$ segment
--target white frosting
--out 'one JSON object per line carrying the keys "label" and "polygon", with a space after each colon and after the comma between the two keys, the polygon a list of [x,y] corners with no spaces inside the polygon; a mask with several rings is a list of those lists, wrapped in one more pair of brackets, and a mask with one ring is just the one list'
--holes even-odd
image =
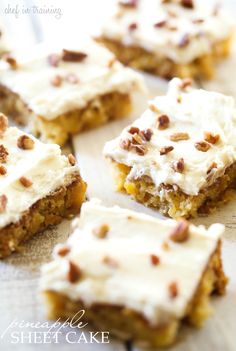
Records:
{"label": "white frosting", "polygon": [[[41,290],[51,290],[62,294],[74,300],[81,300],[88,306],[94,303],[103,303],[128,307],[142,314],[149,320],[151,324],[160,325],[166,322],[171,318],[180,318],[184,317],[187,305],[193,297],[200,280],[212,254],[215,250],[218,242],[224,231],[224,226],[220,224],[214,224],[207,230],[203,227],[190,226],[190,237],[185,243],[175,243],[169,239],[169,235],[178,222],[171,220],[160,220],[153,217],[117,207],[107,208],[101,205],[97,199],[83,204],[80,218],[71,237],[67,243],[71,250],[67,256],[61,257],[56,254],[61,245],[57,246],[54,251],[54,260],[42,268]],[[67,278],[68,270],[68,260],[72,261],[79,266],[82,271],[82,279],[75,283],[70,283]],[[93,230],[104,224],[109,225],[109,231],[106,238],[100,239],[93,234]],[[178,289],[178,294],[176,298],[170,298],[168,287],[172,282],[176,282]],[[113,268],[103,262],[104,257],[113,258],[119,266]],[[160,262],[156,267],[151,263],[150,254],[159,256]],[[169,246],[168,250],[163,249],[163,242],[167,242]]]}
{"label": "white frosting", "polygon": [[[233,31],[232,20],[220,9],[217,15],[213,15],[213,10],[216,5],[212,5],[207,1],[195,0],[195,9],[189,9],[182,7],[176,0],[168,4],[162,4],[160,0],[138,0],[138,4],[137,8],[127,9],[119,8],[118,13],[120,16],[116,14],[109,19],[102,29],[102,34],[106,37],[120,41],[126,45],[137,45],[147,50],[169,58],[178,63],[182,64],[186,64],[203,55],[210,52],[213,43],[223,40],[229,37]],[[180,49],[178,44],[186,33],[190,38],[190,44]],[[174,31],[166,27],[156,28],[153,25],[160,22],[167,19],[167,26],[178,28]],[[130,31],[128,26],[133,23],[137,23],[137,29]],[[193,23],[193,20],[204,19],[203,23]],[[168,12],[176,13],[177,17],[171,17]]]}
{"label": "white frosting", "polygon": [[[4,85],[12,91],[18,94],[21,98],[36,115],[42,116],[46,119],[51,120],[66,112],[85,107],[88,102],[100,95],[112,92],[130,93],[143,87],[143,80],[139,75],[130,69],[123,67],[117,60],[110,68],[109,65],[114,59],[114,55],[105,48],[90,40],[83,43],[62,46],[59,48],[45,45],[34,48],[31,53],[26,53],[16,56],[17,62],[19,66],[17,70],[10,70],[7,63],[1,63],[0,68],[0,83]],[[58,67],[52,67],[48,62],[48,55],[56,53],[60,55],[63,48],[85,53],[89,56],[81,62],[65,62],[61,60]],[[57,75],[59,75],[64,78],[69,74],[74,74],[78,79],[78,83],[74,84],[68,82],[64,80],[60,87],[56,87],[51,84],[51,79]]]}
{"label": "white frosting", "polygon": [[[0,195],[6,195],[8,200],[6,210],[0,214],[0,229],[9,224],[17,222],[25,212],[38,200],[48,195],[62,185],[67,185],[71,180],[71,175],[78,172],[77,166],[71,166],[66,156],[61,155],[61,151],[59,146],[54,144],[44,144],[40,142],[32,136],[29,137],[35,141],[33,150],[24,150],[16,146],[19,136],[27,134],[14,127],[9,127],[0,140],[0,144],[6,148],[9,154],[6,163],[1,163],[7,170],[6,175],[0,175]],[[23,176],[34,182],[31,186],[27,188],[22,185],[19,180]]]}
{"label": "white frosting", "polygon": [[[127,151],[121,148],[120,141],[132,137],[128,132],[128,128],[124,129],[120,136],[106,144],[104,150],[104,154],[119,163],[132,167],[128,179],[139,178],[143,175],[150,176],[157,188],[161,183],[174,185],[178,185],[181,190],[187,194],[192,195],[197,195],[200,189],[211,184],[224,173],[225,169],[233,163],[236,159],[236,112],[235,103],[232,97],[228,97],[218,93],[188,88],[185,92],[180,89],[181,83],[180,79],[175,78],[170,82],[168,93],[164,96],[157,97],[149,103],[157,108],[158,112],[154,112],[149,109],[137,120],[132,124],[143,130],[148,128],[152,129],[153,133],[151,140],[148,144],[148,151],[146,155],[140,157],[135,151]],[[202,152],[196,149],[195,143],[204,140],[204,132],[210,132],[214,135],[220,135],[220,140],[215,145],[211,145],[210,149],[206,152]],[[158,116],[163,114],[168,115],[170,120],[170,124],[168,128],[160,131],[157,127]],[[170,136],[178,132],[187,132],[191,139],[182,141],[176,142],[170,140]],[[183,157],[185,164],[185,171],[182,173],[175,172],[172,166],[173,162],[178,160]],[[174,150],[163,156],[160,155],[160,149],[165,146],[173,146]],[[213,162],[217,163],[217,168],[213,169],[210,174],[207,173]],[[177,100],[180,96],[182,100],[179,104]]]}

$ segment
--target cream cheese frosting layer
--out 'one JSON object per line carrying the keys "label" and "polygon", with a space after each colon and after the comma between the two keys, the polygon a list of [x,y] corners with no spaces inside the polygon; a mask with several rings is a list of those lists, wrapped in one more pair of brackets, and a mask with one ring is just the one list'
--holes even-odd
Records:
{"label": "cream cheese frosting layer", "polygon": [[[225,169],[236,161],[236,110],[233,98],[217,93],[189,87],[182,89],[184,82],[176,78],[170,82],[168,91],[166,95],[157,97],[149,103],[149,107],[140,118],[134,122],[133,126],[138,127],[141,132],[149,128],[152,134],[151,139],[146,145],[147,151],[145,155],[140,155],[134,150],[129,150],[122,148],[122,142],[131,140],[132,136],[129,131],[130,127],[124,129],[119,137],[107,143],[104,148],[104,154],[116,162],[131,167],[128,179],[137,179],[145,175],[149,176],[157,187],[161,184],[177,185],[185,193],[191,195],[197,195],[201,189],[214,183],[216,179],[224,173]],[[166,129],[159,129],[158,124],[159,118],[164,115],[168,117],[169,123]],[[175,162],[184,159],[184,172],[178,172],[173,167]],[[172,146],[172,151],[161,156],[162,148]],[[174,141],[173,136],[185,133],[181,141]],[[200,150],[198,145],[203,142],[208,150]],[[209,139],[206,134],[213,136],[216,140],[211,142],[205,141]]]}
{"label": "cream cheese frosting layer", "polygon": [[[74,300],[82,300],[86,306],[96,303],[102,303],[128,307],[144,315],[152,325],[163,325],[171,318],[184,318],[188,304],[193,297],[200,280],[212,254],[215,250],[224,230],[224,226],[219,224],[213,224],[207,231],[203,226],[197,227],[190,225],[188,238],[185,242],[177,243],[169,240],[169,236],[178,222],[171,220],[160,220],[150,216],[118,207],[106,208],[97,199],[83,204],[80,218],[75,225],[74,231],[67,243],[66,247],[70,249],[66,256],[60,256],[61,244],[54,249],[54,260],[43,267],[42,272],[41,289],[58,292]],[[78,266],[81,272],[81,278],[77,283],[68,281],[68,261]],[[100,238],[95,234],[100,227],[106,225],[107,231],[106,237]],[[170,296],[169,287],[174,284],[178,287],[176,297]],[[158,258],[158,262],[150,258],[154,255]],[[168,251],[164,247],[163,242],[168,246]]]}
{"label": "cream cheese frosting layer", "polygon": [[[61,155],[61,151],[59,146],[55,144],[44,144],[40,142],[32,136],[28,136],[34,141],[34,148],[26,150],[18,147],[17,142],[22,135],[28,135],[14,127],[9,127],[0,138],[0,147],[2,152],[2,145],[8,153],[7,158],[5,162],[0,162],[1,168],[3,165],[6,170],[6,174],[0,174],[0,196],[4,195],[7,199],[6,209],[0,213],[0,229],[11,223],[15,223],[20,220],[21,216],[37,201],[48,195],[62,185],[68,185],[72,179],[71,175],[79,172],[77,166],[71,166],[66,156]],[[20,181],[21,176],[33,183],[28,187],[23,185]]]}
{"label": "cream cheese frosting layer", "polygon": [[[34,48],[32,53],[20,54],[16,55],[17,64],[18,66],[16,70],[11,70],[5,62],[0,65],[0,83],[18,95],[28,106],[34,113],[46,119],[51,120],[65,113],[79,108],[83,108],[92,100],[98,96],[112,92],[117,92],[129,94],[136,90],[143,89],[143,81],[140,75],[130,69],[126,68],[116,61],[114,55],[100,45],[91,40],[87,40],[76,44],[71,44],[54,48],[46,44],[38,47]],[[76,61],[75,58],[67,56],[67,60],[62,60],[63,48],[81,56],[81,60]],[[53,55],[50,65],[50,55]]]}
{"label": "cream cheese frosting layer", "polygon": [[226,13],[214,3],[206,1],[197,0],[193,1],[194,6],[192,9],[182,6],[179,0],[171,0],[165,2],[161,0],[137,0],[137,6],[131,7],[118,5],[118,9],[115,13],[105,24],[102,29],[102,35],[108,38],[120,41],[125,45],[131,45],[140,46],[145,49],[171,59],[177,63],[186,64],[212,51],[212,45],[231,36],[233,29],[232,21]]}

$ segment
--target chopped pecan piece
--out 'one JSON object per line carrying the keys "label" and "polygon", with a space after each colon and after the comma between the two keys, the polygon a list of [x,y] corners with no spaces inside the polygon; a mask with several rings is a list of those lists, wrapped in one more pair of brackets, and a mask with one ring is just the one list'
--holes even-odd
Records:
{"label": "chopped pecan piece", "polygon": [[164,241],[162,244],[162,248],[164,251],[168,251],[170,248],[170,247],[167,241]]}
{"label": "chopped pecan piece", "polygon": [[194,19],[191,21],[195,24],[200,24],[205,22],[205,20],[200,18],[196,19]]}
{"label": "chopped pecan piece", "polygon": [[179,141],[188,140],[190,138],[188,133],[177,132],[179,133],[175,133],[170,136],[170,140],[173,141],[177,142]]}
{"label": "chopped pecan piece", "polygon": [[34,143],[35,143],[33,139],[32,140],[29,136],[25,135],[23,135],[19,137],[17,141],[17,146],[22,149],[27,150],[33,149],[34,147]]}
{"label": "chopped pecan piece", "polygon": [[6,195],[2,194],[4,195],[0,195],[0,213],[3,213],[6,209],[7,203],[7,199]]}
{"label": "chopped pecan piece", "polygon": [[189,34],[185,33],[187,34],[184,34],[179,42],[178,46],[180,47],[178,48],[183,48],[187,46],[188,46],[189,42],[190,44],[190,39]]}
{"label": "chopped pecan piece", "polygon": [[121,140],[120,143],[120,147],[125,150],[130,150],[131,145],[131,141],[128,139],[124,139],[126,140]]}
{"label": "chopped pecan piece", "polygon": [[62,77],[60,75],[56,75],[52,77],[50,81],[53,86],[57,87],[61,86],[63,78],[62,80]]}
{"label": "chopped pecan piece", "polygon": [[82,277],[82,272],[78,265],[71,261],[69,261],[68,264],[69,264],[69,268],[67,276],[68,281],[71,283],[76,283],[79,279],[80,281],[81,275]]}
{"label": "chopped pecan piece", "polygon": [[6,130],[7,130],[8,124],[8,119],[4,114],[0,113],[0,135],[1,137]]}
{"label": "chopped pecan piece", "polygon": [[10,54],[5,54],[3,57],[4,60],[9,64],[12,69],[16,70],[18,66],[16,59]]}
{"label": "chopped pecan piece", "polygon": [[185,168],[185,163],[183,158],[181,158],[177,161],[174,161],[172,165],[172,166],[174,170],[175,171],[179,173],[183,173]]}
{"label": "chopped pecan piece", "polygon": [[204,141],[199,141],[201,142],[196,142],[195,144],[195,148],[199,151],[203,152],[207,152],[210,148],[211,147],[210,144]]}
{"label": "chopped pecan piece", "polygon": [[158,109],[155,105],[151,104],[149,105],[149,109],[153,112],[157,113],[158,111]]}
{"label": "chopped pecan piece", "polygon": [[170,121],[168,116],[166,115],[162,115],[158,117],[158,129],[161,130],[167,129],[169,126]]}
{"label": "chopped pecan piece", "polygon": [[61,57],[57,54],[52,54],[48,56],[48,61],[49,65],[51,65],[53,67],[57,67],[59,64]]}
{"label": "chopped pecan piece", "polygon": [[175,242],[180,243],[184,242],[188,240],[190,234],[189,231],[189,223],[185,220],[180,220],[177,224],[177,226],[171,231],[170,235],[170,239]]}
{"label": "chopped pecan piece", "polygon": [[192,85],[193,82],[192,79],[188,78],[185,78],[184,80],[183,78],[180,88],[183,90]]}
{"label": "chopped pecan piece", "polygon": [[74,166],[76,164],[76,160],[75,157],[71,154],[69,154],[68,157],[68,159],[71,165]]}
{"label": "chopped pecan piece", "polygon": [[23,176],[19,179],[19,180],[22,185],[27,188],[31,186],[33,183],[31,180]]}
{"label": "chopped pecan piece", "polygon": [[162,28],[166,26],[167,22],[166,20],[161,20],[163,21],[160,21],[154,24],[154,27],[157,28]]}
{"label": "chopped pecan piece", "polygon": [[193,0],[181,0],[181,5],[186,8],[193,9],[194,8],[194,4]]}
{"label": "chopped pecan piece", "polygon": [[120,6],[127,8],[136,8],[138,4],[138,0],[120,0],[119,3]]}
{"label": "chopped pecan piece", "polygon": [[7,169],[2,165],[0,165],[0,175],[5,175],[7,173]]}
{"label": "chopped pecan piece", "polygon": [[137,133],[137,135],[140,131],[138,127],[131,126],[128,131],[129,133],[133,135],[133,134]]}
{"label": "chopped pecan piece", "polygon": [[170,283],[168,287],[169,293],[170,298],[174,299],[175,298],[178,296],[178,286],[176,282],[171,282],[173,283]]}
{"label": "chopped pecan piece", "polygon": [[217,163],[215,162],[213,162],[210,166],[207,171],[207,174],[209,174],[213,169],[217,168]]}
{"label": "chopped pecan piece", "polygon": [[109,226],[107,224],[103,224],[98,227],[93,229],[93,234],[98,238],[102,239],[106,237],[109,230]]}
{"label": "chopped pecan piece", "polygon": [[105,256],[103,259],[103,263],[104,263],[110,267],[113,268],[118,268],[118,266],[119,266],[117,261],[109,256]]}
{"label": "chopped pecan piece", "polygon": [[70,248],[66,246],[62,246],[64,247],[60,247],[57,252],[58,255],[62,257],[66,256],[70,251]]}
{"label": "chopped pecan piece", "polygon": [[165,146],[164,148],[163,146],[160,150],[160,155],[163,156],[161,155],[166,155],[167,154],[173,150],[174,150],[174,147],[172,146]]}
{"label": "chopped pecan piece", "polygon": [[134,145],[141,145],[143,144],[143,140],[139,134],[135,133],[132,138],[131,144]]}
{"label": "chopped pecan piece", "polygon": [[131,23],[128,27],[129,31],[131,31],[131,32],[137,29],[138,28],[138,24],[135,22],[133,23]]}
{"label": "chopped pecan piece", "polygon": [[62,56],[62,60],[66,62],[81,62],[86,59],[88,55],[87,54],[83,52],[73,51],[65,49],[63,49]]}
{"label": "chopped pecan piece", "polygon": [[69,74],[67,74],[65,78],[67,82],[72,83],[70,84],[75,84],[79,82],[79,80],[77,76],[75,74],[71,73]]}
{"label": "chopped pecan piece", "polygon": [[208,132],[204,132],[204,140],[211,144],[215,144],[219,141],[220,137],[220,135],[216,134],[218,135],[213,135],[212,133]]}
{"label": "chopped pecan piece", "polygon": [[7,160],[7,158],[9,154],[7,150],[4,146],[4,145],[1,144],[0,147],[0,162],[5,163]]}
{"label": "chopped pecan piece", "polygon": [[157,256],[153,254],[152,255],[151,253],[150,258],[152,265],[156,265],[160,264],[160,258]]}
{"label": "chopped pecan piece", "polygon": [[142,137],[143,137],[145,141],[149,142],[151,140],[153,133],[151,129],[150,128],[140,131],[141,138]]}
{"label": "chopped pecan piece", "polygon": [[147,152],[147,147],[146,149],[145,145],[135,145],[134,148],[138,155],[139,154],[140,156],[144,156]]}

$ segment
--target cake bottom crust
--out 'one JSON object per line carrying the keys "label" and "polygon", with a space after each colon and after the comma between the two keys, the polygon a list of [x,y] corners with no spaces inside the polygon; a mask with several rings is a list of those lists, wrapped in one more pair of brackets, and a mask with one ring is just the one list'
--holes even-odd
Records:
{"label": "cake bottom crust", "polygon": [[21,244],[32,237],[37,233],[41,232],[49,227],[60,223],[65,218],[70,218],[79,213],[81,205],[85,198],[86,185],[81,178],[79,174],[75,173],[72,177],[69,183],[58,188],[47,196],[39,200],[26,211],[18,222],[9,224],[5,227],[0,229],[0,259],[8,256],[13,252],[19,250]]}
{"label": "cake bottom crust", "polygon": [[144,316],[137,312],[123,306],[118,306],[106,304],[97,304],[87,307],[81,300],[77,301],[71,300],[70,298],[55,291],[49,290],[45,291],[44,295],[46,303],[48,318],[57,320],[59,318],[63,319],[72,318],[79,310],[85,310],[83,321],[88,323],[103,331],[109,331],[114,335],[125,340],[131,340],[140,345],[156,347],[167,346],[173,344],[176,340],[178,331],[183,321],[199,328],[212,311],[209,305],[209,298],[212,293],[224,294],[227,281],[222,268],[221,253],[221,242],[219,242],[218,247],[210,259],[205,271],[200,282],[193,298],[189,303],[183,319],[172,318],[164,325],[152,326]]}
{"label": "cake bottom crust", "polygon": [[99,96],[90,101],[84,108],[73,110],[59,116],[53,120],[49,120],[42,116],[35,115],[21,99],[18,95],[10,91],[4,86],[0,85],[0,110],[7,115],[13,117],[16,122],[21,124],[25,124],[29,123],[33,133],[44,141],[49,142],[56,143],[62,146],[67,142],[70,136],[89,129],[95,128],[109,121],[121,119],[127,116],[132,111],[132,103],[130,95],[126,93],[113,92]]}
{"label": "cake bottom crust", "polygon": [[114,171],[117,190],[124,191],[133,197],[134,199],[148,207],[157,208],[163,215],[175,218],[183,217],[186,218],[195,217],[198,215],[204,215],[209,213],[216,209],[216,207],[230,200],[232,188],[236,188],[236,163],[233,164],[226,169],[224,174],[220,177],[211,185],[201,190],[198,195],[188,195],[180,190],[178,187],[166,184],[162,184],[157,188],[150,178],[146,176],[144,176],[138,179],[128,179],[131,168],[123,164],[119,164],[113,161],[112,162]]}
{"label": "cake bottom crust", "polygon": [[214,65],[221,59],[228,56],[230,52],[232,38],[230,37],[214,44],[211,53],[202,56],[187,64],[179,64],[166,57],[148,51],[138,46],[125,45],[118,41],[103,36],[97,39],[97,41],[103,44],[114,53],[119,60],[124,64],[143,71],[168,79],[176,77],[183,78],[199,78],[212,79],[214,76]]}

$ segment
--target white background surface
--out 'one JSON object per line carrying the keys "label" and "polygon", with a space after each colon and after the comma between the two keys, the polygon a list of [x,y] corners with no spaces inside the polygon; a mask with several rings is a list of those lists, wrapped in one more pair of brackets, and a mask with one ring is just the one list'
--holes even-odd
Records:
{"label": "white background surface", "polygon": [[[11,0],[0,0],[0,13],[9,29],[14,47],[19,48],[32,46],[34,42],[45,40],[59,41],[63,39],[71,37],[78,41],[85,33],[94,33],[111,7],[114,0]],[[8,259],[0,262],[0,277],[1,281],[0,298],[0,334],[13,319],[29,321],[43,321],[45,317],[40,297],[38,293],[38,280],[40,272],[40,265],[50,259],[52,248],[56,243],[65,241],[70,231],[68,222],[64,222],[57,228],[37,237],[26,244],[22,253],[13,255]],[[222,222],[226,224],[226,232],[223,250],[223,254],[226,272],[231,279],[226,297],[214,299],[215,315],[208,320],[204,328],[200,330],[185,328],[177,345],[170,350],[177,351],[236,351],[235,337],[236,323],[236,280],[235,276],[236,266],[236,216],[235,212],[236,196],[233,201],[209,217],[195,220],[196,223],[203,223],[207,225],[214,222]],[[122,128],[141,113],[145,106],[144,102],[138,104],[134,113],[129,120],[113,123],[93,131],[85,133],[74,139],[74,147],[80,163],[82,173],[89,186],[88,193],[89,197],[98,196],[108,205],[118,204],[129,208],[159,216],[158,212],[147,209],[131,200],[127,196],[115,193],[107,165],[102,156],[102,149],[105,142],[119,134]],[[70,345],[62,342],[56,345],[32,345],[27,344],[14,346],[10,342],[9,338],[0,339],[0,350],[9,351],[16,349],[21,351],[30,350],[39,350],[65,351],[69,350],[88,351],[126,351],[126,346],[119,342],[114,341],[109,345],[82,344]],[[219,66],[216,81],[209,83],[203,82],[203,86],[232,94],[236,97],[236,53],[227,62]],[[5,10],[9,3],[11,8],[17,5],[20,12],[24,8],[34,6],[60,8],[63,16],[58,20],[52,15],[25,15],[21,13],[17,17],[12,14],[6,14]],[[151,95],[164,92],[166,88],[166,82],[149,76],[145,76]],[[236,0],[224,0],[225,5],[231,9],[236,8]],[[236,12],[231,11],[235,17]]]}

